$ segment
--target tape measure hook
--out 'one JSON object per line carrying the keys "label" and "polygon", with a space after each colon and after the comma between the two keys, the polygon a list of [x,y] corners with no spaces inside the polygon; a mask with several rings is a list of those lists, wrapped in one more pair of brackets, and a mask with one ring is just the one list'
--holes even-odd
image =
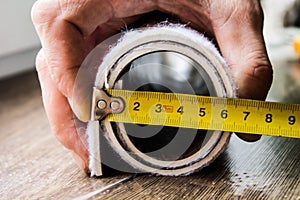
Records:
{"label": "tape measure hook", "polygon": [[103,120],[107,115],[112,114],[118,114],[123,112],[125,107],[125,103],[123,99],[120,97],[114,97],[108,94],[105,90],[94,87],[93,89],[92,108],[92,119],[90,119],[94,121],[99,120]]}

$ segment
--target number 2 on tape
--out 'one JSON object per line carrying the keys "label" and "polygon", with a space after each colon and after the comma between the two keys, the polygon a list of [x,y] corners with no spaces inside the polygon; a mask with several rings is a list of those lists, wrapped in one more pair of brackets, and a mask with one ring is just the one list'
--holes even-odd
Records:
{"label": "number 2 on tape", "polygon": [[142,91],[112,90],[107,91],[111,96],[122,98],[125,103],[125,109],[120,114],[111,114],[106,117],[105,121],[129,123],[135,123],[149,125],[160,125],[176,127],[211,130],[217,130],[231,132],[237,132],[297,138],[300,138],[300,105],[296,104],[290,104],[274,102],[267,102],[254,100],[229,98],[213,97],[201,96],[173,93],[152,92]]}

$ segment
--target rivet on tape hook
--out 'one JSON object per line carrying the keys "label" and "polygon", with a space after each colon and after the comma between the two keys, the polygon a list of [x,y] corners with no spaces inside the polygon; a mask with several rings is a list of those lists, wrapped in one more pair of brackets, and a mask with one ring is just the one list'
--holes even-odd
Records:
{"label": "rivet on tape hook", "polygon": [[125,106],[125,104],[122,98],[117,97],[113,97],[107,94],[106,91],[97,89],[95,86],[93,89],[93,93],[92,112],[92,119],[90,119],[94,121],[103,119],[109,114],[116,114],[120,113],[124,110]]}

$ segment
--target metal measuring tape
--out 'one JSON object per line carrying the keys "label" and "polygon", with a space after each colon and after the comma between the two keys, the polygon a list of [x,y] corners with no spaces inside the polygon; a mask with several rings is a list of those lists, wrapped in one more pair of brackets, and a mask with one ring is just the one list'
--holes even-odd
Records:
{"label": "metal measuring tape", "polygon": [[151,125],[161,125],[175,127],[210,130],[220,130],[230,132],[235,132],[276,136],[296,138],[300,138],[300,104],[291,104],[244,99],[214,97],[202,96],[174,93],[152,92],[144,91],[111,90],[102,91],[96,95],[97,108],[95,114],[98,119],[104,119],[105,121]]}

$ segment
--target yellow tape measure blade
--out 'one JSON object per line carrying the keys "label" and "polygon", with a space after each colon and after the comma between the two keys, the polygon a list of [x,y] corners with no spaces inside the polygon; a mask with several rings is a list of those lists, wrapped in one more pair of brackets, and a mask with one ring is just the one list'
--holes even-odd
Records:
{"label": "yellow tape measure blade", "polygon": [[111,114],[106,117],[105,121],[128,123],[151,125],[158,125],[187,128],[210,130],[218,130],[230,132],[237,132],[253,134],[258,134],[296,138],[300,138],[300,105],[296,104],[291,104],[272,102],[268,102],[244,99],[239,99],[190,95],[185,94],[156,92],[140,91],[114,90],[108,90],[109,95],[123,99],[126,105],[122,113],[116,114]]}

